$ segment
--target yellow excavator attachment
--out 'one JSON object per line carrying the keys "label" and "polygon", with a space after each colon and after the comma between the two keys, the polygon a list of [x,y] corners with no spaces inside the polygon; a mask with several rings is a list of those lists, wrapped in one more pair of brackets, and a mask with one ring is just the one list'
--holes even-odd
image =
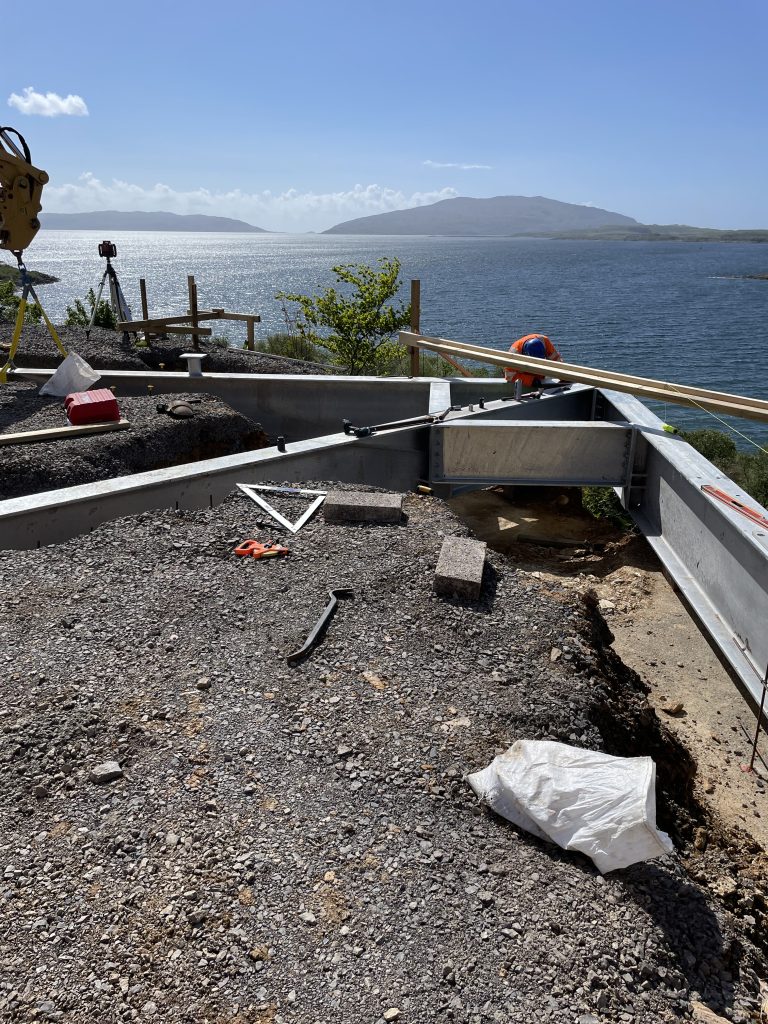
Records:
{"label": "yellow excavator attachment", "polygon": [[[16,130],[8,127],[0,127],[0,248],[18,252],[22,251],[30,244],[40,227],[39,215],[41,208],[40,199],[43,187],[49,180],[48,174],[31,163],[30,152],[25,140]],[[16,135],[17,143],[12,137]]]}

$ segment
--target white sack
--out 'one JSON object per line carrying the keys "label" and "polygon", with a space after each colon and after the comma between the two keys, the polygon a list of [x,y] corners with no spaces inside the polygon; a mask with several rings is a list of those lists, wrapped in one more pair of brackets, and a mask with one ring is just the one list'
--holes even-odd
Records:
{"label": "white sack", "polygon": [[469,776],[467,780],[475,793],[497,813],[540,838],[549,839],[565,849],[577,850],[589,856],[602,873],[671,853],[674,846],[667,835],[656,828],[655,765],[650,757],[620,758],[555,742],[522,740],[515,743],[487,767]]}
{"label": "white sack", "polygon": [[74,352],[69,352],[55,372],[41,388],[39,394],[44,395],[49,395],[57,397],[65,397],[71,393],[86,391],[100,378],[101,374],[93,369],[84,359]]}

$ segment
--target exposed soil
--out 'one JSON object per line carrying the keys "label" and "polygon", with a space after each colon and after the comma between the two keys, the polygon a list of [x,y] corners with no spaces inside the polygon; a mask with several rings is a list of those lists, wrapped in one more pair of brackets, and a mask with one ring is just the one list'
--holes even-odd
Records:
{"label": "exposed soil", "polygon": [[[274,1024],[487,1021],[653,1024],[691,1018],[695,999],[732,1021],[756,1020],[765,959],[757,946],[762,908],[745,913],[747,874],[714,828],[706,850],[696,848],[706,815],[697,802],[695,762],[646,700],[646,685],[615,653],[595,594],[579,595],[566,579],[490,550],[482,599],[469,606],[435,597],[431,581],[443,536],[467,530],[438,499],[408,494],[400,527],[348,527],[325,524],[321,513],[289,542],[290,556],[263,562],[232,556],[238,540],[275,536],[275,527],[243,495],[234,495],[216,509],[188,513],[154,512],[110,523],[65,544],[28,552],[0,552],[0,627],[3,632],[0,761],[5,796],[0,806],[0,1009],[9,1020],[225,1022]],[[649,753],[657,760],[661,824],[673,834],[679,855],[600,877],[586,859],[539,842],[479,806],[463,778],[518,738],[551,739],[620,754]],[[301,644],[327,600],[328,587],[352,586],[315,654],[295,669],[284,658]],[[95,782],[94,769],[117,760],[113,781]],[[292,498],[283,511],[297,516],[300,503]]]}
{"label": "exposed soil", "polygon": [[768,870],[768,743],[761,733],[752,771],[748,769],[756,731],[756,718],[665,577],[656,556],[642,538],[624,535],[608,522],[595,520],[580,509],[576,491],[554,492],[497,488],[456,498],[450,503],[478,535],[509,555],[536,578],[555,583],[576,594],[593,594],[612,634],[611,647],[625,666],[638,674],[648,702],[683,749],[679,771],[691,780],[685,803],[693,812],[696,864],[688,864],[700,879],[740,910],[760,945],[766,945],[759,922],[765,912]]}
{"label": "exposed soil", "polygon": [[[203,393],[194,395],[163,395],[161,400],[151,396],[117,397],[121,416],[129,420],[130,428],[113,432],[16,445],[0,446],[0,500],[155,469],[266,447],[270,442],[259,424],[237,412],[218,398]],[[69,425],[61,399],[39,396],[37,385],[24,381],[14,381],[0,387],[0,435]],[[171,405],[174,400],[188,403],[194,414],[190,419],[176,419],[158,411],[158,405]]]}
{"label": "exposed soil", "polygon": [[456,498],[450,503],[480,538],[514,557],[517,564],[541,578],[553,580],[576,593],[594,592],[603,605],[601,611],[614,637],[612,647],[627,666],[637,672],[648,689],[648,700],[693,757],[697,766],[695,785],[697,798],[728,829],[742,829],[768,850],[768,767],[768,743],[761,737],[753,772],[745,773],[741,767],[749,763],[757,721],[663,573],[657,558],[642,538],[628,536],[605,520],[597,520],[581,510],[577,491],[551,492],[497,488]]}

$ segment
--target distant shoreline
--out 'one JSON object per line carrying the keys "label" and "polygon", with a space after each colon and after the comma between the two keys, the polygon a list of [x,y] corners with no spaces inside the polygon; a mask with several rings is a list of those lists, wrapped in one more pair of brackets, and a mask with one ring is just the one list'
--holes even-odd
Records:
{"label": "distant shoreline", "polygon": [[[12,265],[3,263],[0,266],[0,283],[10,280],[16,288],[20,287],[21,283],[19,270]],[[47,284],[59,282],[59,278],[37,271],[28,271],[27,276],[31,284]]]}
{"label": "distant shoreline", "polygon": [[186,235],[197,234],[248,234],[271,238],[288,237],[338,238],[356,238],[431,239],[444,240],[449,239],[486,241],[491,240],[544,241],[638,242],[693,243],[698,244],[719,243],[768,244],[768,230],[757,233],[744,231],[745,238],[734,231],[714,232],[703,235],[680,236],[656,234],[650,235],[628,234],[624,235],[576,234],[443,234],[434,232],[419,234],[415,233],[353,232],[346,234],[331,232],[266,231],[256,228],[250,230],[209,228],[186,228],[180,229],[101,226],[97,227],[49,226],[44,224],[39,231],[72,232],[153,233]]}
{"label": "distant shoreline", "polygon": [[78,213],[67,213],[43,212],[41,219],[41,228],[45,230],[154,231],[201,232],[252,233],[266,233],[264,229],[234,218],[197,214],[181,215],[163,211],[127,211],[106,210]]}

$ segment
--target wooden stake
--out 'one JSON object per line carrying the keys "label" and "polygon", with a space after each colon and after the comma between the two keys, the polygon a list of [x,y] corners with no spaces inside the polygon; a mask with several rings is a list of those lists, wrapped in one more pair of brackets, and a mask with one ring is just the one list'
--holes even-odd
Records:
{"label": "wooden stake", "polygon": [[192,343],[195,351],[200,351],[199,337],[197,330],[199,325],[197,291],[195,280],[193,275],[188,275],[188,289],[189,299],[190,319],[193,327],[192,336]]}
{"label": "wooden stake", "polygon": [[[413,334],[420,334],[420,279],[412,279],[410,283],[411,299],[411,306],[410,329]],[[410,347],[410,375],[413,377],[419,377],[419,349],[416,347]]]}
{"label": "wooden stake", "polygon": [[[149,320],[147,295],[145,279],[141,278],[139,281],[141,301],[143,320]],[[144,333],[144,339],[147,345],[151,346],[151,342],[152,340],[150,332],[146,331]]]}
{"label": "wooden stake", "polygon": [[149,320],[147,296],[145,279],[140,279],[139,281],[141,298],[142,314],[144,320]]}
{"label": "wooden stake", "polygon": [[254,318],[249,318],[247,321],[247,337],[246,348],[252,351],[255,349],[254,322]]}
{"label": "wooden stake", "polygon": [[767,666],[763,684],[763,688],[760,706],[757,717],[756,729],[749,766],[742,766],[742,770],[752,772],[754,768],[754,764],[760,732],[762,724],[762,719],[766,696],[766,691],[768,688],[768,668]]}

